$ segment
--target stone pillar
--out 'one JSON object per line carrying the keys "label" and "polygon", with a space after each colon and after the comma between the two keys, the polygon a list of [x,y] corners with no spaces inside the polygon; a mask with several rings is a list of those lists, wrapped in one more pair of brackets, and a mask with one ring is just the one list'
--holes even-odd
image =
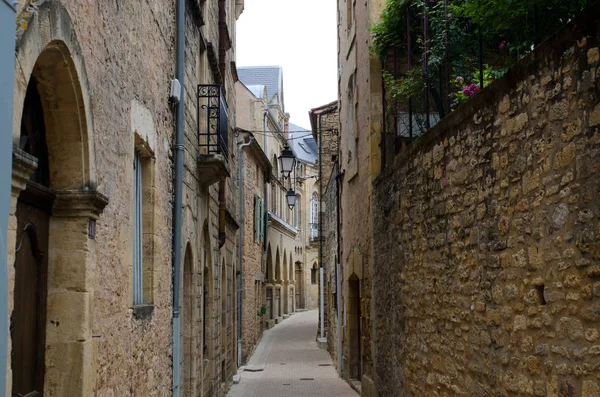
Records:
{"label": "stone pillar", "polygon": [[106,197],[96,191],[58,191],[54,205],[49,228],[49,249],[46,342],[46,364],[45,387],[49,395],[66,396],[88,396],[94,394],[96,369],[95,348],[92,333],[94,286],[96,278],[95,235],[95,223],[108,201]]}

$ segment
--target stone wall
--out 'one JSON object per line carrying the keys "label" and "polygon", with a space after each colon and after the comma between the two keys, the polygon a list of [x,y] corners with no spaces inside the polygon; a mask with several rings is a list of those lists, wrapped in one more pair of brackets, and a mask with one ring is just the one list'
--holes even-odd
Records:
{"label": "stone wall", "polygon": [[[175,77],[175,3],[148,0],[143,6],[113,2],[55,1],[42,2],[34,13],[23,8],[32,1],[19,1],[16,83],[13,140],[18,145],[24,97],[32,72],[41,83],[43,100],[54,106],[47,116],[54,121],[48,135],[52,142],[60,142],[60,150],[49,149],[53,182],[72,183],[68,187],[51,184],[52,189],[73,189],[90,202],[70,200],[71,208],[54,211],[51,221],[49,280],[46,371],[44,395],[169,396],[172,388],[172,172],[174,149],[174,106],[169,100],[170,81]],[[182,383],[186,395],[223,395],[236,369],[236,315],[237,177],[226,181],[225,245],[219,249],[218,183],[208,187],[199,183],[196,97],[197,83],[222,83],[227,88],[230,134],[230,173],[236,176],[237,162],[233,132],[235,124],[235,93],[231,62],[235,60],[235,42],[225,55],[225,73],[220,79],[210,64],[201,34],[218,49],[219,37],[218,2],[192,1],[186,3],[185,125],[182,254],[183,286],[190,287],[182,302]],[[151,189],[144,189],[144,224],[144,297],[151,315],[138,316],[132,305],[132,252],[133,154],[140,144],[149,154]],[[18,158],[20,174],[14,174],[12,215],[19,195],[31,173],[31,164]],[[226,0],[229,35],[235,37],[236,6],[234,0]],[[88,236],[88,219],[97,219],[95,237]],[[202,318],[204,289],[208,288],[206,318]],[[13,215],[9,236],[14,242],[17,224]],[[208,285],[203,283],[204,268],[210,272]],[[208,341],[207,356],[202,355],[204,338]],[[199,7],[203,8],[204,22],[199,21]],[[201,334],[206,320],[206,335]]]}
{"label": "stone wall", "polygon": [[[211,53],[206,47],[209,42],[214,46],[215,58],[219,58],[219,2],[199,2],[195,0],[186,6],[185,35],[186,39],[185,54],[185,118],[183,220],[183,242],[189,242],[195,254],[191,274],[182,274],[184,286],[186,277],[190,277],[193,286],[190,299],[183,304],[190,303],[192,307],[181,311],[191,317],[189,362],[184,361],[182,365],[182,384],[192,395],[218,395],[224,393],[231,383],[232,376],[236,373],[237,349],[237,275],[237,155],[236,141],[234,137],[236,106],[234,84],[230,61],[235,59],[235,45],[225,53],[225,74],[221,75],[218,66],[211,62]],[[225,212],[219,212],[219,181],[208,184],[204,181],[206,170],[199,169],[198,158],[206,150],[198,146],[198,113],[197,90],[198,84],[221,84],[225,89],[225,96],[228,107],[229,153],[227,160],[230,176],[224,181],[225,197]],[[233,11],[234,0],[227,0],[225,6],[227,10],[227,28],[230,34],[234,33],[236,16]],[[220,245],[219,224],[223,215],[224,233],[223,246]],[[202,10],[203,20],[199,19],[198,9]],[[203,121],[206,115],[202,109],[200,115]],[[187,320],[182,315],[182,328]]]}
{"label": "stone wall", "polygon": [[337,319],[339,315],[339,310],[336,300],[338,291],[337,286],[336,268],[338,260],[338,246],[337,213],[338,203],[337,180],[335,177],[338,171],[337,164],[334,162],[328,184],[325,186],[322,201],[326,209],[323,213],[323,228],[324,232],[323,241],[323,256],[322,260],[324,265],[325,280],[325,303],[326,307],[325,311],[326,333],[328,345],[328,350],[333,358],[333,362],[337,365],[337,345],[338,341],[337,328]]}
{"label": "stone wall", "polygon": [[253,151],[249,148],[244,149],[244,203],[245,207],[243,253],[243,270],[242,275],[243,279],[242,338],[242,362],[245,363],[262,336],[264,316],[257,315],[265,301],[264,277],[263,263],[264,251],[264,242],[255,233],[255,220],[257,216],[255,212],[255,197],[264,199],[265,176],[268,171],[261,166],[256,152],[263,152],[257,142],[252,144],[258,148]]}
{"label": "stone wall", "polygon": [[[55,139],[63,140],[61,151],[53,151],[53,177],[56,182],[60,177],[59,168],[65,175],[79,169],[84,181],[73,180],[76,189],[97,190],[108,198],[109,202],[97,222],[95,239],[87,237],[87,216],[81,215],[81,226],[75,243],[67,228],[67,218],[53,219],[54,228],[50,236],[51,255],[58,260],[49,267],[50,281],[49,300],[53,301],[47,320],[47,342],[45,395],[92,395],[107,396],[132,394],[162,396],[171,392],[171,225],[172,213],[171,202],[173,113],[168,100],[169,84],[174,72],[174,7],[165,7],[153,0],[142,8],[119,3],[68,1],[51,1],[43,3],[29,21],[18,42],[15,93],[14,140],[18,143],[25,92],[32,73],[58,78],[65,64],[74,80],[73,86],[48,84],[44,99],[56,105]],[[145,215],[151,219],[150,244],[145,247],[152,253],[152,267],[146,290],[153,307],[152,319],[140,320],[132,312],[132,168],[135,134],[141,135],[155,155],[151,166],[154,180],[153,205]],[[42,51],[59,47],[63,58],[51,65],[35,64]],[[65,94],[69,89],[80,90],[77,106],[85,115],[76,126],[71,123],[73,101]],[[81,146],[65,144],[74,141],[69,135],[80,128],[82,134],[74,139],[83,139]],[[142,124],[138,123],[140,114],[149,115]],[[83,281],[86,285],[74,287],[73,281]],[[77,257],[87,250],[86,261]]]}
{"label": "stone wall", "polygon": [[600,154],[599,8],[591,10],[512,68],[504,79],[495,82],[424,135],[397,158],[375,183],[374,208],[374,352],[378,396],[462,395],[477,396],[599,396],[600,389],[598,356],[600,352],[599,190]]}

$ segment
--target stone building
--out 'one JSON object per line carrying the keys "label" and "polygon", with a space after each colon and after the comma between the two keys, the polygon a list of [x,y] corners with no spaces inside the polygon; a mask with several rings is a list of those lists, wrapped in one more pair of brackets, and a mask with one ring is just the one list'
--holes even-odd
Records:
{"label": "stone building", "polygon": [[[243,9],[243,0],[198,1],[186,2],[185,27],[185,71],[184,88],[185,119],[182,269],[180,307],[173,309],[173,180],[175,107],[169,99],[170,84],[175,75],[176,5],[151,2],[140,7],[122,2],[48,1],[20,1],[17,10],[16,78],[14,91],[12,196],[8,235],[9,305],[12,333],[8,343],[10,356],[7,374],[7,395],[37,391],[50,396],[110,396],[223,395],[236,371],[237,357],[236,307],[237,183],[233,176],[237,170],[237,157],[233,137],[235,122],[235,22]],[[200,106],[214,99],[222,114],[216,135],[207,136],[211,123]],[[217,97],[203,96],[197,85],[215,85]],[[180,314],[182,335],[173,335],[174,312]],[[172,351],[180,337],[181,351]]]}
{"label": "stone building", "polygon": [[339,307],[344,298],[338,294],[339,287],[337,282],[341,280],[341,268],[339,268],[339,251],[340,247],[338,238],[339,206],[340,193],[338,182],[343,175],[339,172],[339,121],[338,102],[336,101],[313,109],[309,112],[311,121],[313,139],[317,142],[320,167],[318,171],[322,176],[321,180],[316,187],[320,192],[320,201],[321,209],[320,214],[322,226],[322,235],[319,241],[324,271],[324,286],[325,328],[329,352],[337,361],[338,344],[342,342],[340,337],[341,328],[338,323],[339,315]]}
{"label": "stone building", "polygon": [[296,280],[297,295],[298,299],[297,304],[298,309],[312,310],[318,307],[319,298],[318,277],[318,262],[319,220],[318,216],[319,210],[317,177],[318,179],[317,160],[317,150],[316,143],[309,131],[290,122],[289,142],[296,159],[295,180],[294,189],[297,195],[296,206],[294,210],[297,217],[296,227],[298,231],[298,240],[297,252],[300,258],[295,264],[295,270],[298,275],[303,275]]}
{"label": "stone building", "polygon": [[256,67],[238,67],[238,77],[252,97],[249,101],[251,105],[239,109],[245,113],[245,129],[255,132],[258,142],[271,164],[272,172],[264,199],[264,207],[267,212],[266,234],[265,279],[266,314],[264,318],[267,329],[287,318],[296,310],[299,291],[296,287],[297,273],[294,266],[301,261],[300,253],[296,249],[299,245],[298,230],[296,226],[296,212],[288,207],[286,200],[286,194],[292,185],[292,178],[284,177],[279,171],[279,163],[278,158],[286,145],[289,117],[285,112],[283,82],[283,72],[280,66],[260,66]]}
{"label": "stone building", "polygon": [[373,292],[372,267],[372,182],[381,170],[379,144],[382,124],[381,83],[381,64],[377,58],[371,58],[369,49],[372,39],[369,28],[379,20],[384,1],[360,2],[352,0],[338,0],[338,47],[339,139],[339,171],[344,175],[340,180],[341,247],[339,260],[341,264],[341,294],[344,299],[339,309],[344,320],[342,324],[342,375],[357,388],[362,388],[364,395],[373,395],[375,368],[371,360],[372,352],[372,311],[375,303],[372,299]]}
{"label": "stone building", "polygon": [[266,324],[264,320],[267,313],[265,280],[266,264],[266,217],[267,211],[266,207],[269,190],[269,179],[272,175],[272,165],[259,143],[261,136],[248,131],[258,131],[261,126],[264,113],[266,92],[265,86],[260,86],[263,91],[257,92],[258,98],[248,88],[238,81],[236,85],[236,106],[238,113],[237,122],[239,134],[239,144],[249,145],[240,156],[240,161],[243,165],[243,182],[241,195],[245,208],[240,211],[242,215],[240,222],[243,229],[242,250],[242,302],[240,310],[242,311],[242,354],[241,361],[246,362],[255,346],[259,342]]}

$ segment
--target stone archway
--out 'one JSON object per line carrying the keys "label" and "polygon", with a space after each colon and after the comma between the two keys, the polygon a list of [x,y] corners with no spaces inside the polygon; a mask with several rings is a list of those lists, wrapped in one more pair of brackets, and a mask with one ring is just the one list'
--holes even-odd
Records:
{"label": "stone archway", "polygon": [[289,278],[287,272],[288,267],[287,264],[287,253],[284,249],[283,258],[283,268],[282,266],[283,271],[282,292],[282,314],[285,315],[289,314],[288,300],[289,282]]}
{"label": "stone archway", "polygon": [[266,320],[267,322],[273,319],[273,313],[272,309],[273,305],[273,289],[272,285],[273,271],[274,273],[273,266],[272,251],[270,242],[267,249],[266,272],[265,276],[266,286],[266,306],[267,310],[266,315]]}
{"label": "stone archway", "polygon": [[296,262],[295,269],[295,274],[296,286],[295,290],[296,298],[295,300],[297,308],[305,309],[304,290],[305,290],[304,285],[304,273],[303,266],[301,262]]}
{"label": "stone archway", "polygon": [[[19,68],[15,90],[15,120],[13,134],[13,179],[11,209],[11,222],[13,226],[10,237],[16,243],[30,225],[39,230],[38,237],[47,229],[47,235],[37,242],[47,263],[39,263],[41,274],[47,278],[40,287],[39,299],[45,300],[37,320],[38,334],[36,350],[44,349],[43,354],[38,355],[35,373],[37,391],[49,395],[87,396],[94,394],[96,366],[93,356],[92,324],[96,268],[95,239],[96,221],[108,202],[107,198],[96,191],[94,151],[83,60],[78,56],[79,50],[69,17],[58,2],[49,2],[40,7],[39,14],[18,44],[17,56]],[[32,391],[16,390],[24,387],[21,368],[24,358],[19,351],[13,351],[12,362],[13,393],[25,394]],[[9,310],[21,310],[20,306],[13,306],[15,293],[27,287],[20,276],[9,288]],[[23,260],[21,251],[9,254],[9,263],[19,264]],[[31,215],[40,210],[47,215],[47,226]],[[19,312],[13,312],[13,320],[18,322]],[[9,266],[9,272],[14,273],[16,269]]]}
{"label": "stone archway", "polygon": [[202,395],[208,395],[210,387],[213,370],[212,361],[213,356],[212,341],[212,333],[214,321],[213,311],[214,291],[212,282],[213,280],[213,262],[210,236],[208,226],[208,221],[205,220],[202,233],[203,245],[203,261],[202,265],[203,269],[202,274],[203,279],[202,286],[202,368],[200,376],[202,379],[202,384],[201,388],[204,394]]}
{"label": "stone archway", "polygon": [[273,292],[273,318],[277,320],[282,317],[281,306],[281,255],[278,247],[277,246],[275,257],[275,284]]}
{"label": "stone archway", "polygon": [[184,260],[182,290],[183,299],[179,300],[182,304],[180,311],[182,319],[182,345],[183,351],[181,355],[181,371],[183,375],[184,386],[184,395],[195,395],[195,388],[196,372],[194,366],[194,327],[193,304],[194,298],[193,265],[194,261],[190,242],[188,242],[185,252]]}

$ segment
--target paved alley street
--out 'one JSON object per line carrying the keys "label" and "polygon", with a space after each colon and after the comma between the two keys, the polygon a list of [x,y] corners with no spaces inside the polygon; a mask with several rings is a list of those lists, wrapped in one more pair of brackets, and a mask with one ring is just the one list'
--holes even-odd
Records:
{"label": "paved alley street", "polygon": [[233,385],[227,396],[232,397],[285,397],[289,396],[300,397],[304,396],[311,397],[356,397],[357,395],[344,380],[340,379],[327,351],[319,348],[315,340],[318,320],[318,310],[297,313],[287,320],[264,333],[261,341],[243,372],[240,384]]}

